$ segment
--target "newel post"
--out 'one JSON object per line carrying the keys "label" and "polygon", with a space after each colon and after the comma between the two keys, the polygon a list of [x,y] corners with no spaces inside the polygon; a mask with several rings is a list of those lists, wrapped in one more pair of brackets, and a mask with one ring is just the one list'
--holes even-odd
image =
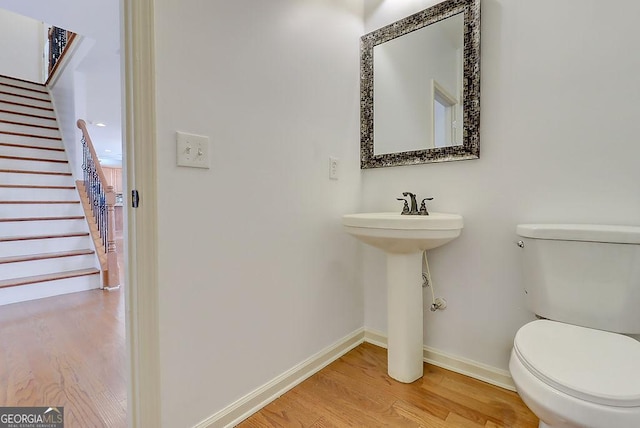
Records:
{"label": "newel post", "polygon": [[106,247],[107,253],[107,277],[105,287],[110,288],[115,287],[119,285],[119,273],[115,240],[114,234],[115,226],[115,209],[116,195],[113,186],[107,185],[106,190],[107,220],[107,243]]}

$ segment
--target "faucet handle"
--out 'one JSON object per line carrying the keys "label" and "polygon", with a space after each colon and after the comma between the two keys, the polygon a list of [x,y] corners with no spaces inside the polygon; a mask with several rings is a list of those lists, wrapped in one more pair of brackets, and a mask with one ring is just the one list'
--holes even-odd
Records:
{"label": "faucet handle", "polygon": [[401,214],[403,215],[407,215],[410,213],[410,209],[407,200],[402,198],[395,198],[400,201],[404,201],[404,205]]}
{"label": "faucet handle", "polygon": [[420,215],[429,215],[428,211],[427,210],[425,201],[429,201],[433,200],[433,197],[429,197],[431,198],[424,198],[421,203],[420,210]]}

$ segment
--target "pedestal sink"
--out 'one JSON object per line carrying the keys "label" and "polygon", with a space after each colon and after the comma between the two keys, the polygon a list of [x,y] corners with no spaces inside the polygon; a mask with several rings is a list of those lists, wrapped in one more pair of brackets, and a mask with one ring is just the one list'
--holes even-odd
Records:
{"label": "pedestal sink", "polygon": [[415,215],[404,215],[386,212],[384,213],[372,213],[352,214],[343,216],[343,224],[347,232],[367,244],[385,251],[387,260],[388,324],[388,375],[401,382],[409,383],[423,377],[423,310],[422,287],[422,252],[445,244],[459,236],[463,227],[463,217],[457,214],[431,213],[427,216]]}

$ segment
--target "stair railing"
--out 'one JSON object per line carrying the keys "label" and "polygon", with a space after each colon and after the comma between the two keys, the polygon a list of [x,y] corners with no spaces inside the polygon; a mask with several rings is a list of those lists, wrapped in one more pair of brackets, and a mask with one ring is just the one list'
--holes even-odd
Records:
{"label": "stair railing", "polygon": [[68,50],[77,35],[70,31],[57,27],[53,26],[48,29],[48,42],[46,49],[48,52],[48,63],[46,80],[46,84],[48,84]]}
{"label": "stair railing", "polygon": [[106,257],[106,263],[101,262],[103,273],[103,282],[104,288],[113,288],[119,286],[119,273],[114,235],[115,225],[115,208],[116,196],[113,186],[109,185],[100,164],[84,120],[78,119],[77,126],[82,132],[83,160],[82,164],[84,187],[92,214],[97,227],[102,248]]}

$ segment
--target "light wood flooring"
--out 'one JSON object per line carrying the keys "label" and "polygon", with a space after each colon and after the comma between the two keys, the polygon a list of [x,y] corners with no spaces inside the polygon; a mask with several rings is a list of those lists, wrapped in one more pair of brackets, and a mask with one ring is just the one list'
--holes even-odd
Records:
{"label": "light wood flooring", "polygon": [[[124,320],[124,292],[122,288],[117,291],[107,292],[94,290],[0,307],[0,406],[65,406],[66,428],[106,427],[111,428],[126,428],[126,346]],[[425,376],[412,384],[401,384],[386,375],[386,350],[365,342],[240,424],[241,428],[264,427],[383,427],[509,427],[536,428],[538,421],[515,393],[430,365],[425,365]]]}
{"label": "light wood flooring", "polygon": [[534,428],[538,426],[538,420],[523,403],[517,394],[447,370],[426,364],[423,378],[411,384],[402,384],[390,378],[386,373],[386,349],[364,343],[331,364],[238,425],[239,428],[269,427],[421,427],[430,428],[449,427],[472,428],[483,427],[490,428],[503,427]]}
{"label": "light wood flooring", "polygon": [[[107,427],[112,428],[123,428],[127,426],[126,417],[127,384],[124,289],[113,291],[92,290],[8,305],[0,306],[0,406],[64,406],[65,428]],[[115,245],[122,248],[122,240]],[[124,279],[123,268],[120,281]],[[124,266],[120,257],[120,267]]]}
{"label": "light wood flooring", "polygon": [[93,290],[8,305],[0,307],[0,406],[64,406],[65,426],[70,428],[103,427],[126,427],[126,349],[124,322],[124,303],[122,290],[107,292],[99,290]]}

